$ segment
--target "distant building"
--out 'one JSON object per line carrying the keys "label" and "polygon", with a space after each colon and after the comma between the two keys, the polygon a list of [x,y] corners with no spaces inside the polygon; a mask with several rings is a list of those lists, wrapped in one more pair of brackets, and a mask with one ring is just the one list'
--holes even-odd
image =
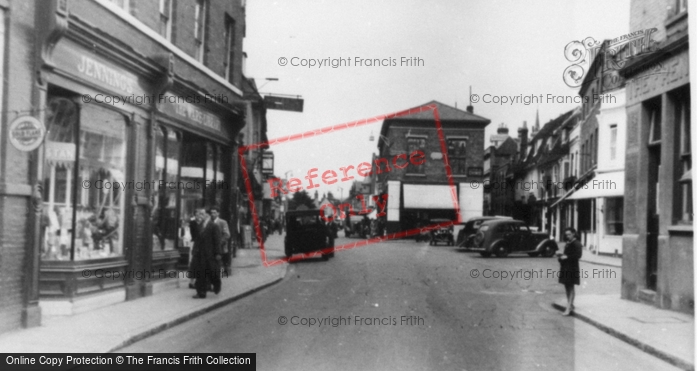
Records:
{"label": "distant building", "polygon": [[484,209],[484,215],[512,215],[515,196],[515,190],[513,186],[507,179],[507,175],[519,152],[520,143],[508,135],[509,130],[503,123],[497,130],[497,134],[491,136],[490,141],[491,145],[485,150],[484,159],[484,194],[485,198]]}
{"label": "distant building", "polygon": [[[379,156],[375,163],[381,164],[377,181],[377,195],[387,195],[387,213],[386,217],[387,234],[413,229],[420,224],[424,224],[435,218],[456,219],[456,207],[448,181],[445,161],[436,126],[436,122],[432,110],[384,120],[378,145]],[[462,219],[482,215],[483,189],[481,185],[483,174],[484,129],[491,121],[474,114],[471,106],[465,111],[434,101],[425,104],[434,104],[437,108],[440,118],[449,162],[456,191],[457,200]]]}

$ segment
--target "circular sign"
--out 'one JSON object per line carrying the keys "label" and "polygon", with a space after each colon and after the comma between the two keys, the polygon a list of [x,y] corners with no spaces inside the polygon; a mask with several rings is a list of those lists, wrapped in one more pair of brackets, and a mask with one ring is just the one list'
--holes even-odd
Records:
{"label": "circular sign", "polygon": [[10,140],[14,147],[21,151],[32,151],[40,146],[44,138],[46,131],[44,126],[37,118],[30,116],[23,116],[16,119],[11,123],[9,128]]}

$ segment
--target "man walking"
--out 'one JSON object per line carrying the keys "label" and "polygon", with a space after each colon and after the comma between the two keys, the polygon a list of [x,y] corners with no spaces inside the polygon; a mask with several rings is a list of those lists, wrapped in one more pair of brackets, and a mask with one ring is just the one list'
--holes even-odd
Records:
{"label": "man walking", "polygon": [[212,222],[204,208],[198,208],[195,213],[195,226],[197,233],[193,235],[192,270],[195,277],[195,286],[197,293],[193,298],[205,298],[210,284],[213,284],[214,293],[218,294],[221,289],[220,267],[221,257],[221,232],[218,226]]}
{"label": "man walking", "polygon": [[233,255],[231,249],[229,249],[229,241],[231,236],[229,228],[227,221],[220,218],[219,210],[216,206],[210,209],[210,213],[212,220],[219,228],[221,232],[221,249],[223,260],[223,268],[227,276],[230,274],[231,263],[231,259]]}

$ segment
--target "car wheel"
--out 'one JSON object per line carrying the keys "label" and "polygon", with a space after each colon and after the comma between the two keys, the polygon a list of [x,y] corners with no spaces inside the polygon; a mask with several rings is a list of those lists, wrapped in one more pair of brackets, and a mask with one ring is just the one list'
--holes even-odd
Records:
{"label": "car wheel", "polygon": [[493,250],[496,256],[503,258],[507,256],[508,255],[508,251],[505,245],[501,243],[502,244],[498,244]]}
{"label": "car wheel", "polygon": [[556,247],[554,245],[554,243],[550,243],[546,244],[542,252],[542,255],[545,257],[553,257],[556,251]]}
{"label": "car wheel", "polygon": [[324,261],[328,261],[330,257],[329,254],[322,254],[322,258]]}
{"label": "car wheel", "polygon": [[293,253],[289,245],[285,244],[285,255],[288,259],[289,258],[291,257]]}

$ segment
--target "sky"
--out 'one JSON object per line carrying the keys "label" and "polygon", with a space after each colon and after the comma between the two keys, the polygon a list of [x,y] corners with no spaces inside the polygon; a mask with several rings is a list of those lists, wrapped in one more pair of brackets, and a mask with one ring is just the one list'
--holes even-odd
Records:
{"label": "sky", "polygon": [[[457,0],[413,1],[384,0],[329,1],[317,0],[297,1],[249,0],[246,5],[246,32],[243,49],[247,54],[245,75],[254,78],[263,93],[299,95],[304,99],[304,113],[267,110],[268,138],[273,139],[415,107],[434,100],[463,109],[469,104],[470,90],[480,99],[473,104],[475,113],[492,121],[486,130],[486,143],[502,122],[510,129],[510,136],[517,136],[517,129],[525,122],[531,128],[538,110],[541,125],[578,105],[572,101],[579,91],[564,84],[562,74],[570,64],[564,56],[564,48],[570,42],[591,37],[597,40],[612,39],[631,32],[629,22],[630,0],[461,1]],[[377,139],[382,121],[372,124],[270,147],[275,154],[275,175],[303,178],[311,168],[319,168],[319,173],[370,160],[373,152],[377,153]],[[351,185],[350,181],[317,188],[320,192],[332,191],[336,197],[347,195]],[[358,59],[384,59],[385,66],[357,65]],[[494,96],[521,97],[516,103],[499,104]],[[422,59],[419,65],[401,66],[401,57]],[[325,66],[302,66],[303,60],[326,60]],[[525,104],[525,96],[543,96],[542,102]],[[344,64],[334,69],[329,59],[344,59]],[[569,99],[569,104],[546,100],[548,94],[558,100]],[[279,81],[265,81],[275,77]]]}

